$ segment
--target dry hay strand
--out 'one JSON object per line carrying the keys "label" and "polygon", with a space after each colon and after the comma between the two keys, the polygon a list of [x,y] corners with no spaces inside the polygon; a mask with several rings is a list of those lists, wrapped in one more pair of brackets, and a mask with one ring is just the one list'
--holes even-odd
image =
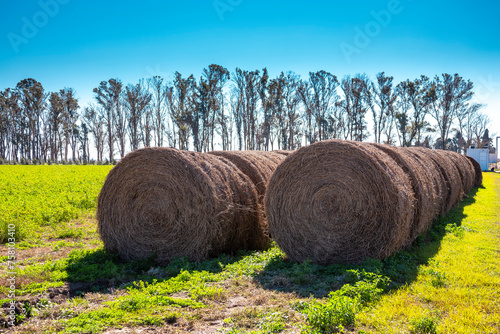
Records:
{"label": "dry hay strand", "polygon": [[177,257],[186,257],[193,261],[201,261],[224,252],[229,253],[241,249],[262,249],[268,245],[268,239],[259,231],[258,199],[256,190],[249,178],[227,159],[205,154],[182,151],[172,148],[147,148],[132,152],[120,161],[110,172],[99,195],[97,213],[99,231],[106,250],[118,253],[125,260],[144,259],[156,253],[159,264],[165,264]]}
{"label": "dry hay strand", "polygon": [[460,175],[462,185],[463,195],[465,197],[472,188],[474,182],[473,171],[473,167],[466,159],[462,159],[461,155],[455,152],[443,150],[438,150],[438,152],[447,156],[453,163],[458,171]]}
{"label": "dry hay strand", "polygon": [[267,185],[272,175],[277,167],[286,157],[285,155],[273,152],[263,151],[252,151],[220,151],[208,152],[210,154],[225,158],[229,160],[241,170],[244,174],[248,176],[255,186],[258,194],[259,212],[260,229],[264,235],[268,237],[270,242],[270,236],[264,206],[264,197],[267,189]]}
{"label": "dry hay strand", "polygon": [[329,140],[316,143],[298,150],[287,158],[276,170],[269,183],[265,203],[271,233],[274,239],[290,259],[301,262],[310,259],[316,263],[324,264],[339,263],[358,263],[368,258],[385,258],[409,243],[409,235],[413,215],[414,197],[409,178],[401,168],[384,152],[372,146],[356,142],[336,140]]}
{"label": "dry hay strand", "polygon": [[375,144],[369,144],[383,151],[393,159],[403,170],[409,177],[416,201],[412,226],[410,234],[410,240],[414,240],[422,233],[430,228],[434,219],[439,211],[441,203],[436,200],[436,193],[433,186],[433,180],[419,160],[410,152],[406,150],[387,145]]}
{"label": "dry hay strand", "polygon": [[479,163],[473,158],[469,156],[466,156],[466,158],[470,161],[473,166],[475,172],[475,176],[474,181],[475,179],[474,187],[478,187],[482,186],[483,177],[482,173],[482,169]]}
{"label": "dry hay strand", "polygon": [[421,172],[426,174],[426,177],[433,187],[431,187],[433,194],[434,202],[433,204],[435,217],[446,214],[447,206],[448,188],[444,177],[439,167],[433,160],[428,157],[427,153],[417,150],[406,148],[399,148],[407,153],[412,155],[419,163],[422,168]]}
{"label": "dry hay strand", "polygon": [[443,150],[434,150],[422,147],[412,147],[408,149],[422,152],[422,154],[426,154],[438,167],[445,181],[447,190],[447,194],[445,202],[445,208],[443,215],[447,214],[450,210],[460,202],[463,196],[462,182],[460,174],[452,160],[445,154],[442,154]]}

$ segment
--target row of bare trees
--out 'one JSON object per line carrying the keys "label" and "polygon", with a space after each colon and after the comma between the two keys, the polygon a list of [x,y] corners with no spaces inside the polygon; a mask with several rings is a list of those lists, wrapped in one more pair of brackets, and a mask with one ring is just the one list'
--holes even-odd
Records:
{"label": "row of bare trees", "polygon": [[443,74],[432,79],[424,76],[394,84],[394,78],[380,72],[373,81],[366,75],[345,76],[340,80],[334,75],[325,71],[311,72],[306,80],[292,72],[283,72],[273,79],[269,75],[267,69],[250,71],[238,68],[232,73],[222,66],[214,64],[205,69],[198,80],[192,75],[185,77],[176,72],[171,83],[158,76],[132,84],[125,85],[118,79],[103,81],[93,90],[94,101],[81,109],[73,89],[67,88],[51,93],[45,92],[42,84],[33,79],[22,80],[16,86],[0,92],[0,158],[7,160],[67,161],[72,160],[89,161],[92,153],[98,161],[109,160],[124,156],[128,151],[151,146],[169,146],[200,151],[243,149],[255,150],[294,149],[304,145],[331,138],[337,138],[361,141],[369,139],[368,119],[373,126],[371,136],[375,142],[406,146],[420,145],[462,151],[471,145],[482,146],[490,142],[487,133],[489,118],[481,112],[482,105],[471,102],[474,96],[473,83],[457,75]]}

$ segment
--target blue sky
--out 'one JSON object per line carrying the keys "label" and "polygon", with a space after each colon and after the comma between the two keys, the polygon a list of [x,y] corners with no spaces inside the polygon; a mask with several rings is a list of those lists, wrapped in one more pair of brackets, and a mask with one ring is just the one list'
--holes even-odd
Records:
{"label": "blue sky", "polygon": [[306,78],[309,71],[325,69],[340,77],[364,72],[373,78],[380,70],[394,76],[396,82],[424,74],[430,76],[443,73],[457,73],[475,82],[478,102],[489,104],[483,111],[489,115],[493,124],[491,131],[500,134],[500,2],[491,0],[478,2],[464,1],[391,0],[387,1],[270,1],[252,0],[158,1],[147,0],[132,2],[112,1],[43,0],[39,1],[3,1],[0,13],[0,89],[14,86],[23,78],[32,77],[41,82],[48,91],[56,91],[67,86],[76,89],[82,106],[92,99],[92,90],[100,81],[118,77],[126,83],[135,83],[140,79],[159,74],[170,80],[174,71],[199,77],[203,68],[212,63],[223,65],[232,71],[237,67],[250,70],[267,67],[272,76],[291,69]]}

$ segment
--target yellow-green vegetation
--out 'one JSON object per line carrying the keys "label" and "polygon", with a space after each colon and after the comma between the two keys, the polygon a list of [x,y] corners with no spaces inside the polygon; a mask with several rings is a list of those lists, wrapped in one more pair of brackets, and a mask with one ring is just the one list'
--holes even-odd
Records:
{"label": "yellow-green vegetation", "polygon": [[49,166],[45,165],[29,166],[14,166],[0,165],[0,242],[4,242],[8,236],[8,224],[15,224],[16,240],[35,239],[35,234],[39,232],[38,227],[51,225],[69,221],[78,217],[85,212],[96,207],[96,199],[105,178],[112,166]]}
{"label": "yellow-green vegetation", "polygon": [[[439,218],[428,233],[422,236],[410,247],[384,260],[367,260],[364,264],[320,266],[307,262],[299,264],[291,262],[276,245],[264,252],[245,252],[222,256],[198,264],[178,258],[165,267],[158,266],[153,258],[125,263],[115,255],[104,251],[98,237],[95,219],[87,213],[68,223],[31,224],[33,231],[17,249],[16,292],[20,306],[26,312],[17,315],[16,332],[100,333],[112,328],[132,328],[140,330],[153,327],[172,333],[202,332],[211,333],[500,333],[500,181],[498,174],[487,173],[484,177],[484,187],[473,190],[465,200],[446,217]],[[0,304],[7,302],[7,282],[0,289]],[[5,255],[0,278],[5,283],[7,276]],[[7,255],[7,246],[3,245],[0,252]]]}
{"label": "yellow-green vegetation", "polygon": [[446,232],[441,240],[433,241],[421,248],[421,252],[429,252],[429,260],[420,266],[415,280],[406,285],[387,294],[376,304],[358,314],[356,323],[361,328],[365,328],[367,332],[384,333],[400,333],[404,331],[411,333],[500,333],[500,179],[497,174],[484,174],[484,187],[464,200],[461,205],[440,222],[446,224]]}

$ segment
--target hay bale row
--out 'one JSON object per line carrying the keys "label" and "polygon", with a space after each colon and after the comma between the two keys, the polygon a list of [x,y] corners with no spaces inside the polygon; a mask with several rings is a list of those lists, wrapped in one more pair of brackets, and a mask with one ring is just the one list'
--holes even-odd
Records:
{"label": "hay bale row", "polygon": [[287,158],[276,170],[269,183],[265,201],[271,236],[291,259],[300,262],[310,259],[321,264],[361,262],[367,258],[383,259],[409,244],[419,235],[428,229],[436,217],[447,213],[480,181],[473,162],[457,153],[419,148],[398,148],[382,145],[336,140],[329,140],[301,148]]}
{"label": "hay bale row", "polygon": [[98,228],[106,250],[117,253],[125,260],[143,259],[156,254],[158,263],[165,264],[177,257],[186,257],[194,261],[202,261],[210,257],[243,249],[263,250],[269,246],[270,242],[267,222],[263,207],[263,198],[267,182],[277,166],[286,156],[282,154],[267,152],[214,152],[210,154],[182,151],[172,148],[146,148],[129,153],[109,173],[99,196],[97,212]]}

